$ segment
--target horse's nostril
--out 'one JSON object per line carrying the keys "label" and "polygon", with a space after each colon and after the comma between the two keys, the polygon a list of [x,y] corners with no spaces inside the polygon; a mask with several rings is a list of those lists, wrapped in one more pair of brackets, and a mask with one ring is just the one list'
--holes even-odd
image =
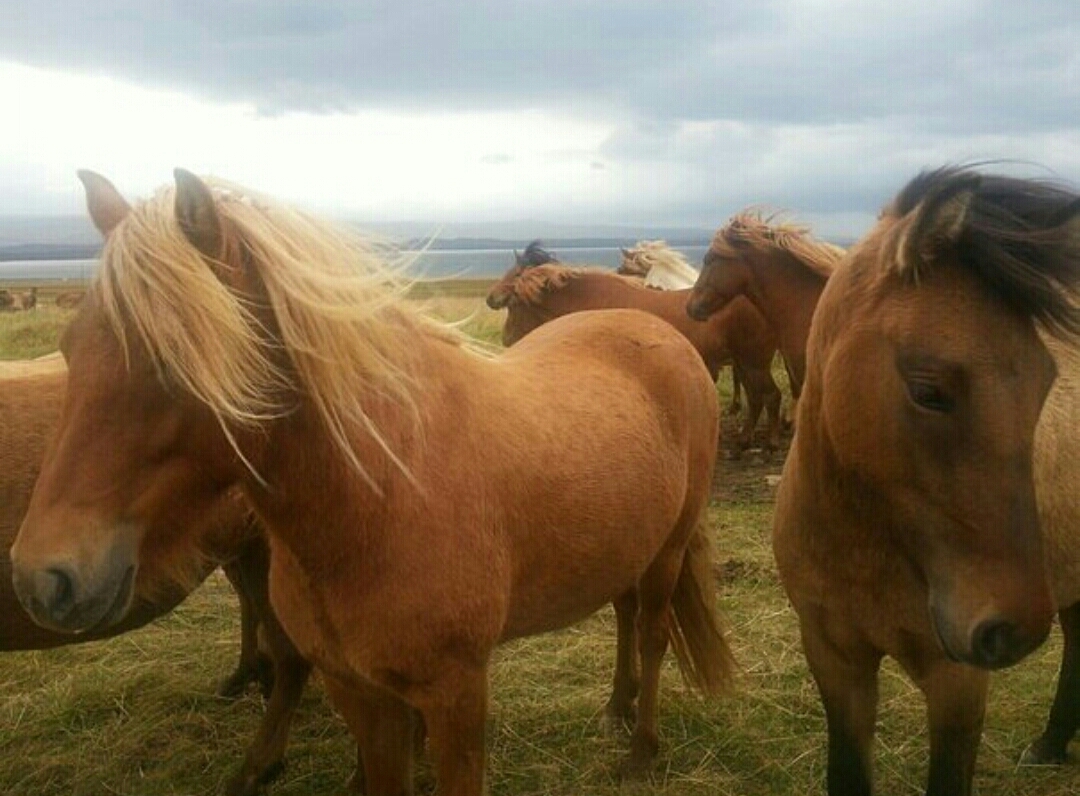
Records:
{"label": "horse's nostril", "polygon": [[33,574],[33,596],[40,606],[54,622],[61,622],[71,613],[75,604],[75,593],[73,577],[66,571],[58,568],[51,568]]}
{"label": "horse's nostril", "polygon": [[995,668],[1009,665],[1020,659],[1027,650],[1028,645],[1024,643],[1023,635],[1015,624],[1001,619],[990,619],[979,624],[975,629],[972,640],[972,648],[977,663],[988,668]]}

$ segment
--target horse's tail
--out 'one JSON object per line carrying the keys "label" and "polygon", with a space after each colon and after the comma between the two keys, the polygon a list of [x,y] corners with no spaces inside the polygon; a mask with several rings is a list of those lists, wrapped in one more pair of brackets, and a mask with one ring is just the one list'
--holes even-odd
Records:
{"label": "horse's tail", "polygon": [[671,644],[684,677],[690,685],[707,694],[716,694],[728,690],[733,682],[735,667],[734,657],[726,640],[717,602],[718,592],[716,577],[713,568],[713,549],[703,513],[691,536],[672,598],[674,619],[670,631]]}

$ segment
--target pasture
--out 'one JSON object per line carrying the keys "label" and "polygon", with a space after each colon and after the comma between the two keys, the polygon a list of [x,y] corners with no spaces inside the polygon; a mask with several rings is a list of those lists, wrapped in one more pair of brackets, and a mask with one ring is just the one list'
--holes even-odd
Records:
{"label": "pasture", "polygon": [[[740,670],[735,694],[706,701],[685,687],[669,655],[661,687],[661,752],[649,782],[619,785],[615,772],[625,753],[626,735],[603,726],[603,707],[610,685],[616,628],[610,608],[570,630],[510,643],[498,650],[493,668],[489,737],[489,792],[509,796],[552,794],[656,794],[662,796],[709,794],[823,794],[826,730],[820,702],[799,647],[795,617],[780,589],[769,545],[774,489],[765,477],[780,473],[780,457],[765,461],[752,453],[741,460],[719,462],[710,514],[717,548],[722,607]],[[216,574],[177,610],[148,627],[113,640],[43,652],[0,654],[0,792],[8,794],[216,794],[237,766],[262,712],[262,699],[253,691],[234,703],[214,696],[214,682],[231,670],[238,644],[238,618],[233,594],[224,578]],[[1045,722],[1060,659],[1060,637],[1056,634],[1018,667],[993,675],[986,726],[976,771],[976,792],[984,796],[1061,796],[1080,790],[1080,765],[1048,770],[1017,766],[1020,753]],[[308,690],[289,739],[286,770],[267,791],[274,796],[340,794],[355,765],[355,746],[316,681]],[[923,791],[927,762],[924,708],[918,691],[889,662],[883,671],[876,758],[880,793],[915,794]],[[469,332],[489,343],[498,341],[503,315],[483,307],[486,283],[444,283],[419,286],[415,295],[441,317],[461,321]],[[0,315],[0,358],[26,358],[50,351],[71,312],[56,310],[47,299],[35,312]],[[724,417],[725,435],[734,435],[735,419]],[[729,389],[726,373],[721,382],[722,398]],[[431,782],[422,767],[419,780]]]}

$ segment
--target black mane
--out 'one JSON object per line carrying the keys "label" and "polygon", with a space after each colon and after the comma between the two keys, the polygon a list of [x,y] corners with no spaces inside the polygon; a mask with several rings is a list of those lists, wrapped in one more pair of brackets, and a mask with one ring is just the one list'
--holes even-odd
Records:
{"label": "black mane", "polygon": [[560,262],[556,256],[542,248],[542,244],[540,240],[535,240],[529,243],[522,254],[515,253],[516,264],[524,266],[535,266]]}
{"label": "black mane", "polygon": [[[990,291],[1017,312],[1033,318],[1054,332],[1080,335],[1080,308],[1073,299],[1080,284],[1080,197],[1073,189],[1054,182],[979,173],[972,168],[952,166],[920,173],[897,196],[890,209],[899,217],[916,212],[916,219],[909,234],[910,244],[925,252],[934,252],[931,261],[948,259],[959,262],[977,276]],[[936,233],[935,216],[950,200],[962,195],[970,195],[960,225],[949,240],[925,240]],[[921,263],[911,264],[917,270]]]}

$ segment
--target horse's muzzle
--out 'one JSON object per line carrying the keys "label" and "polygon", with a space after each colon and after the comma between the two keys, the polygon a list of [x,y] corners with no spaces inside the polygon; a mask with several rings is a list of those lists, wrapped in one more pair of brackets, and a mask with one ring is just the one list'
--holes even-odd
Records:
{"label": "horse's muzzle", "polygon": [[136,568],[133,564],[110,569],[106,576],[90,580],[83,578],[71,567],[58,566],[26,572],[16,567],[13,573],[13,585],[21,604],[34,621],[48,629],[61,632],[77,633],[99,627],[106,627],[120,620],[125,614],[132,601]]}

